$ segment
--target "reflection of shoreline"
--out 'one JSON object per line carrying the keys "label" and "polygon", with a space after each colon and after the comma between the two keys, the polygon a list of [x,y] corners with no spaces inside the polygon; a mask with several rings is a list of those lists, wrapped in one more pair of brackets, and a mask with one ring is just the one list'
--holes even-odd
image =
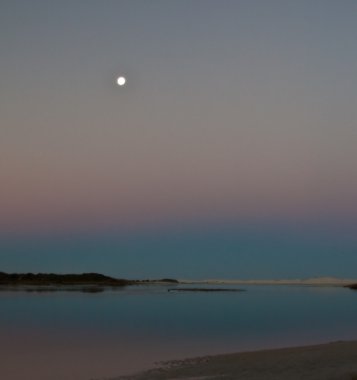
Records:
{"label": "reflection of shoreline", "polygon": [[328,278],[311,278],[309,279],[292,279],[270,280],[238,280],[240,279],[232,280],[215,279],[201,280],[180,280],[180,283],[187,284],[196,284],[219,285],[298,285],[321,286],[343,286],[352,284],[357,283],[357,279],[350,279]]}
{"label": "reflection of shoreline", "polygon": [[128,377],[120,377],[115,379],[145,380],[190,379],[209,379],[213,380],[226,379],[267,380],[306,379],[323,380],[330,378],[347,379],[357,379],[357,363],[356,359],[357,341],[350,342],[338,342],[309,346],[277,349],[221,355],[209,356],[166,362],[161,368],[157,368]]}

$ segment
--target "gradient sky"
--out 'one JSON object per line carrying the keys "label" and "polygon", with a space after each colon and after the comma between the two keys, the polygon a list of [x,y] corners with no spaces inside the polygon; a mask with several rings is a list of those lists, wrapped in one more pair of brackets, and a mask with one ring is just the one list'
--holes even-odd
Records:
{"label": "gradient sky", "polygon": [[[0,9],[0,269],[12,271],[87,271],[100,270],[110,274],[126,276],[255,277],[322,275],[352,276],[357,265],[357,238],[354,230],[357,219],[357,2],[353,0],[332,1],[246,0],[155,0],[99,1],[89,0],[33,1],[1,0]],[[127,76],[127,85],[121,88],[114,83],[118,74]]]}

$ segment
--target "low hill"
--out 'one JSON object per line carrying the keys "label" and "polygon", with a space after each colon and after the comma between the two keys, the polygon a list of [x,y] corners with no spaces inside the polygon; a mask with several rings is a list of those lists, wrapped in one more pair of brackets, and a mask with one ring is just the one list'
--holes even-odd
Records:
{"label": "low hill", "polygon": [[31,273],[13,273],[11,274],[0,272],[0,285],[90,285],[113,286],[123,286],[131,284],[133,282],[123,279],[118,279],[95,273],[71,274],[64,274],[42,273],[35,274]]}

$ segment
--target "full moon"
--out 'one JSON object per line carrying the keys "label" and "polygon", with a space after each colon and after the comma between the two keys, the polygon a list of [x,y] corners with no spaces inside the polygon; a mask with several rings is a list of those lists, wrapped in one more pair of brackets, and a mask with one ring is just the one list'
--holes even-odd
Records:
{"label": "full moon", "polygon": [[122,76],[121,76],[117,78],[117,83],[119,86],[123,86],[126,82],[126,78]]}

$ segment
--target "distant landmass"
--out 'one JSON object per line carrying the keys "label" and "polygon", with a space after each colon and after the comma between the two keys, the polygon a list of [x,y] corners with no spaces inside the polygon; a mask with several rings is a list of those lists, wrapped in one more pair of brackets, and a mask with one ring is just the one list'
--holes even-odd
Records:
{"label": "distant landmass", "polygon": [[[266,280],[220,280],[216,279],[206,280],[178,280],[170,278],[154,279],[132,280],[111,277],[97,273],[67,274],[41,273],[10,273],[0,272],[0,287],[15,290],[24,289],[30,291],[51,291],[62,290],[73,291],[78,290],[82,291],[95,292],[103,291],[106,288],[119,288],[131,285],[152,285],[169,284],[173,285],[184,284],[211,285],[295,285],[322,286],[343,286],[357,291],[357,280],[349,279],[342,279],[330,277],[325,277],[306,279]],[[211,291],[228,290],[215,288],[210,289],[194,288],[175,288],[168,291]]]}
{"label": "distant landmass", "polygon": [[225,288],[204,288],[200,287],[202,288],[172,288],[168,289],[168,292],[243,292],[246,290],[245,289]]}
{"label": "distant landmass", "polygon": [[357,279],[344,279],[332,277],[313,277],[315,278],[301,279],[284,279],[262,280],[258,279],[246,280],[234,279],[230,280],[222,279],[192,280],[180,280],[180,283],[193,284],[221,285],[297,285],[320,286],[348,286],[348,287],[356,285],[357,287]]}
{"label": "distant landmass", "polygon": [[0,284],[3,285],[95,285],[118,286],[123,286],[128,285],[133,282],[127,280],[114,278],[96,273],[70,274],[64,274],[42,273],[35,274],[31,273],[15,273],[11,274],[0,272]]}
{"label": "distant landmass", "polygon": [[60,290],[71,291],[99,292],[103,291],[107,288],[120,288],[129,285],[161,284],[165,283],[172,284],[178,283],[178,280],[167,278],[155,280],[131,280],[114,278],[102,274],[96,273],[68,274],[40,273],[10,273],[0,272],[0,286],[9,290],[44,291],[56,291]]}

